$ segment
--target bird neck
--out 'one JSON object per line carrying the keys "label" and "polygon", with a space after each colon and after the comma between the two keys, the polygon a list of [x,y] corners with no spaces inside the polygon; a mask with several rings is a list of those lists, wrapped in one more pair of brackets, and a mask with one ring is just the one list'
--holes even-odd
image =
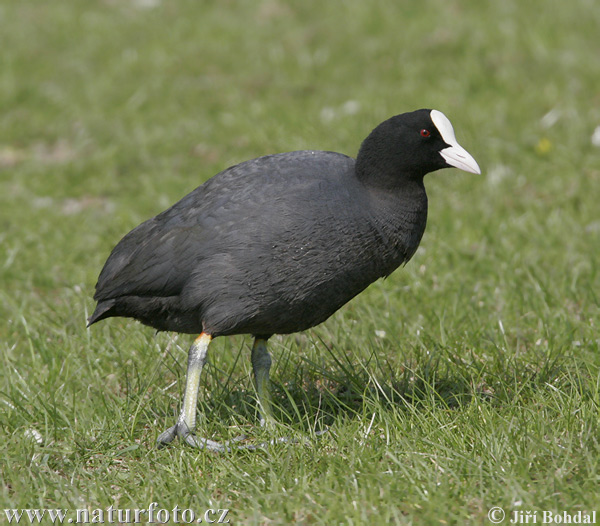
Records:
{"label": "bird neck", "polygon": [[426,193],[422,178],[418,180],[407,180],[400,186],[391,191],[379,188],[367,187],[367,193],[369,201],[369,209],[371,214],[370,223],[377,233],[382,243],[382,254],[390,265],[389,272],[393,271],[397,266],[408,261],[416,252],[425,230],[427,220],[428,204]]}
{"label": "bird neck", "polygon": [[389,189],[385,190],[378,187],[367,187],[367,191],[370,203],[370,207],[374,212],[378,222],[396,226],[395,228],[402,229],[423,224],[423,230],[427,215],[428,201],[422,178],[419,180],[405,180],[402,185],[397,185],[391,192]]}
{"label": "bird neck", "polygon": [[423,211],[427,212],[427,198],[423,180],[425,173],[412,170],[400,158],[401,154],[385,147],[385,142],[377,139],[378,127],[363,141],[357,156],[355,167],[356,178],[361,183],[370,202],[372,209],[376,211],[376,215],[394,221],[400,216],[422,215]]}

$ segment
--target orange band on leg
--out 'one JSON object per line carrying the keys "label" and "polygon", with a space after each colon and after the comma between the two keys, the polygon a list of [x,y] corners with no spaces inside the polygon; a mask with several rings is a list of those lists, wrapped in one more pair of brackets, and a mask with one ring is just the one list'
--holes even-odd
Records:
{"label": "orange band on leg", "polygon": [[197,343],[208,343],[212,340],[212,336],[210,334],[203,332],[195,339],[196,344]]}

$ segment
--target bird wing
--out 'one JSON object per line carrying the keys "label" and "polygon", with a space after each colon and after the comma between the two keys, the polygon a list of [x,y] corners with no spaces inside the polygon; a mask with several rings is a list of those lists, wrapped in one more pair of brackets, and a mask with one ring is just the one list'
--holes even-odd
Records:
{"label": "bird wing", "polygon": [[238,234],[237,244],[244,243],[245,239],[261,237],[260,225],[268,224],[270,229],[276,228],[275,219],[269,216],[271,207],[280,208],[287,202],[286,195],[306,191],[312,185],[321,184],[333,175],[334,179],[346,170],[354,161],[346,156],[329,152],[291,152],[256,159],[228,168],[197,188],[167,210],[141,224],[126,235],[112,251],[99,277],[94,298],[98,301],[124,296],[143,296],[166,297],[179,295],[192,275],[201,267],[202,260],[213,256],[217,253],[241,249],[234,245]]}

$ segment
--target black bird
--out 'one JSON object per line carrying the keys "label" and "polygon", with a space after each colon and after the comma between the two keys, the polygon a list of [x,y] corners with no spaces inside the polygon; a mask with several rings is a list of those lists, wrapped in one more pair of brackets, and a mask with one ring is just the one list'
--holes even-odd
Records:
{"label": "black bird", "polygon": [[343,154],[324,151],[299,151],[266,156],[241,163],[222,171],[162,213],[136,227],[117,244],[107,260],[96,284],[96,308],[87,325],[114,316],[134,318],[158,330],[200,334],[190,347],[183,407],[176,424],[158,437],[158,444],[167,444],[178,436],[194,447],[222,450],[222,444],[195,437],[196,409],[199,381],[210,341],[219,336],[250,333],[255,338],[251,355],[262,425],[271,415],[268,387],[271,359],[265,344],[271,335],[302,331],[319,324],[377,279],[387,276],[413,256],[425,230],[427,214],[427,198],[423,180],[427,173],[450,166],[474,173],[481,173],[475,159],[457,143],[451,122],[438,110],[423,109],[391,117],[376,127],[361,144],[356,160]]}

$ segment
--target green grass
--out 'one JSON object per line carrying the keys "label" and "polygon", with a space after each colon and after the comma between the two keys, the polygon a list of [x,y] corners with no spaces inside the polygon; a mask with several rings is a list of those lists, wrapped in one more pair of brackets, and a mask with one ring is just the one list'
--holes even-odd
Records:
{"label": "green grass", "polygon": [[[600,295],[600,149],[590,139],[600,120],[600,4],[590,0],[374,2],[265,2],[3,1],[0,7],[0,508],[146,508],[154,501],[162,508],[229,508],[231,524],[486,524],[489,507],[500,506],[507,510],[599,511]],[[189,337],[159,334],[130,320],[113,319],[86,330],[96,276],[119,237],[227,166],[263,154],[309,147],[355,154],[362,138],[385,117],[422,107],[440,108],[453,121],[459,140],[482,165],[482,177],[449,170],[426,177],[430,205],[429,226],[415,259],[387,279],[376,283],[321,326],[302,334],[273,338],[273,389],[279,420],[276,435],[306,437],[306,444],[280,444],[265,451],[212,454],[177,445],[155,450],[154,439],[177,418]],[[255,443],[268,437],[256,424],[249,359],[249,338],[216,339],[200,392],[204,434],[219,440],[246,432]],[[331,426],[328,435],[313,436],[322,426]]]}

